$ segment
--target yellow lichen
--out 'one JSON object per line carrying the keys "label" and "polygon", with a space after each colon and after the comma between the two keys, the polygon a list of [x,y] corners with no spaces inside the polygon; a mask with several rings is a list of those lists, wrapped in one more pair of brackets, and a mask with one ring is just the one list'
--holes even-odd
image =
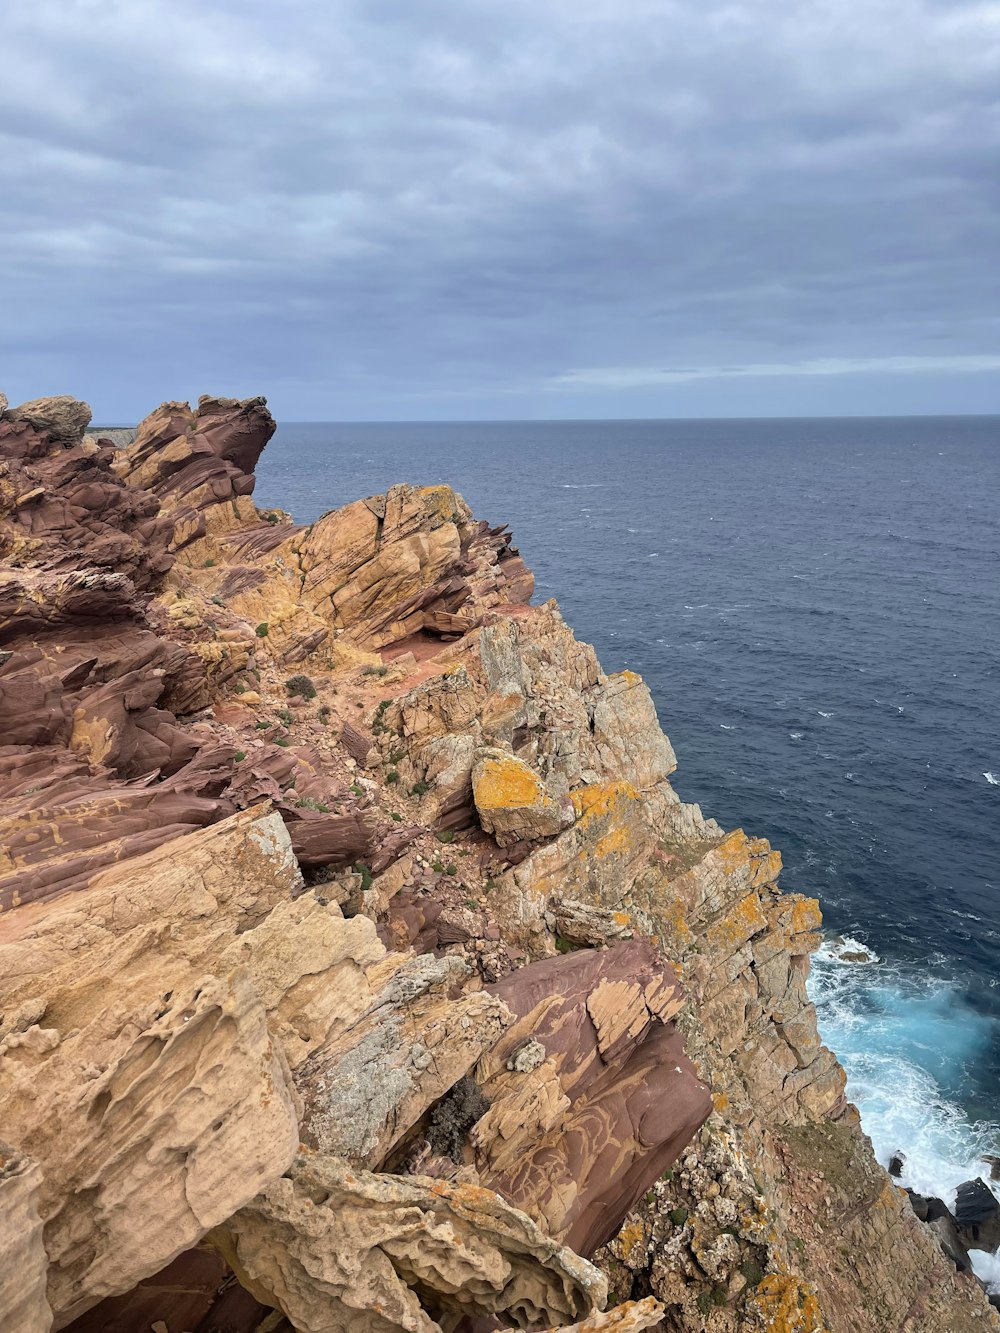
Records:
{"label": "yellow lichen", "polygon": [[746,867],[749,859],[749,849],[746,836],[742,829],[737,829],[726,836],[719,844],[716,850],[726,873],[732,875]]}
{"label": "yellow lichen", "polygon": [[628,1263],[641,1256],[634,1256],[633,1252],[640,1249],[643,1255],[646,1247],[645,1231],[641,1222],[633,1222],[623,1227],[615,1239],[615,1244],[619,1251],[624,1262]]}
{"label": "yellow lichen", "polygon": [[796,1276],[788,1273],[767,1274],[754,1291],[751,1302],[757,1309],[769,1333],[823,1333],[825,1326],[814,1288]]}
{"label": "yellow lichen", "polygon": [[818,901],[812,898],[798,898],[792,902],[790,934],[794,935],[818,930],[822,924],[822,916]]}
{"label": "yellow lichen", "polygon": [[444,485],[419,488],[418,493],[424,502],[427,509],[433,516],[445,521],[453,521],[456,515],[456,496],[451,487]]}
{"label": "yellow lichen", "polygon": [[625,853],[629,846],[629,838],[627,829],[621,826],[616,826],[596,841],[594,848],[594,856],[603,857],[616,852]]}
{"label": "yellow lichen", "polygon": [[550,806],[553,802],[546,792],[540,779],[522,762],[512,756],[508,759],[492,758],[484,760],[475,777],[475,801],[478,809],[516,809],[531,806]]}
{"label": "yellow lichen", "polygon": [[627,802],[639,799],[638,793],[633,785],[625,781],[620,780],[612,782],[588,785],[569,793],[580,825],[584,826],[595,819],[610,814]]}
{"label": "yellow lichen", "polygon": [[762,909],[759,897],[756,892],[751,892],[741,899],[726,917],[712,925],[706,934],[707,942],[712,950],[731,951],[759,932],[767,928],[767,920]]}

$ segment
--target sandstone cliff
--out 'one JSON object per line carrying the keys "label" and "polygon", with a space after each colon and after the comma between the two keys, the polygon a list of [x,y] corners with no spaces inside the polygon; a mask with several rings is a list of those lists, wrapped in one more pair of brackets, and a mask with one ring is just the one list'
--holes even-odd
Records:
{"label": "sandstone cliff", "polygon": [[55,398],[0,411],[0,1117],[1,1324],[6,1333],[216,1329],[444,1333],[501,1327],[636,1330],[972,1330],[997,1326],[977,1283],[956,1272],[870,1153],[835,1058],[820,1044],[804,985],[821,918],[815,900],[779,889],[780,857],[764,840],[721,829],[671,789],[675,758],[639,676],[607,675],[550,604],[531,606],[532,578],[505,530],[477,521],[450,488],[398,486],[302,525],[253,505],[254,467],[274,428],[263,399],[161,405],[123,449],[87,435],[87,405]]}

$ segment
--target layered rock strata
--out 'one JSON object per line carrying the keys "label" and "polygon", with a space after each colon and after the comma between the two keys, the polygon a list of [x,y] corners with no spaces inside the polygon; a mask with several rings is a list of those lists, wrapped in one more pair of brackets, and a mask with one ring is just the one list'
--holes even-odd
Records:
{"label": "layered rock strata", "polygon": [[639,676],[607,675],[550,604],[531,606],[532,578],[504,529],[478,522],[450,488],[398,486],[302,525],[253,504],[253,469],[274,427],[262,398],[160,406],[123,448],[85,434],[90,409],[72,399],[45,400],[0,412],[0,1112],[9,1149],[0,1149],[4,1330],[278,1330],[439,1333],[500,1327],[630,1330],[967,1330],[997,1326],[976,1281],[957,1272],[871,1155],[834,1058],[820,1043],[804,985],[821,918],[814,900],[779,889],[780,857],[764,840],[721,829],[673,792],[675,758]]}

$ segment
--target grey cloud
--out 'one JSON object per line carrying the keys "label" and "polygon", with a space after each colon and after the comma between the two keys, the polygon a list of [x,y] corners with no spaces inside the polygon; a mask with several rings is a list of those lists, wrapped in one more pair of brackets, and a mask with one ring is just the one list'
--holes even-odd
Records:
{"label": "grey cloud", "polygon": [[[806,0],[795,6],[691,0],[506,0],[367,0],[199,3],[189,0],[40,0],[7,16],[0,97],[0,275],[0,377],[11,398],[62,389],[91,393],[104,416],[132,417],[163,395],[265,391],[284,417],[679,413],[715,410],[719,367],[773,367],[765,376],[728,375],[727,410],[914,410],[1000,407],[987,362],[997,346],[997,123],[1000,17],[995,5],[902,0]],[[655,370],[680,365],[695,372],[678,381]],[[767,380],[766,401],[742,383]]]}

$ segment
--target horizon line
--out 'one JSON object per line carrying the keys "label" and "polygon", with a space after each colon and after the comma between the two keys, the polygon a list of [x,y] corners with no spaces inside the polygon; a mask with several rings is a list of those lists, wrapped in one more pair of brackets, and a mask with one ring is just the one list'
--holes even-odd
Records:
{"label": "horizon line", "polygon": [[[992,412],[893,413],[751,414],[660,416],[504,417],[475,417],[463,418],[427,417],[291,418],[273,416],[277,425],[497,425],[585,424],[611,424],[623,422],[655,423],[745,421],[824,421],[1000,419],[1000,409]],[[138,421],[103,421],[88,425],[87,433],[102,429],[134,429],[143,418]]]}

